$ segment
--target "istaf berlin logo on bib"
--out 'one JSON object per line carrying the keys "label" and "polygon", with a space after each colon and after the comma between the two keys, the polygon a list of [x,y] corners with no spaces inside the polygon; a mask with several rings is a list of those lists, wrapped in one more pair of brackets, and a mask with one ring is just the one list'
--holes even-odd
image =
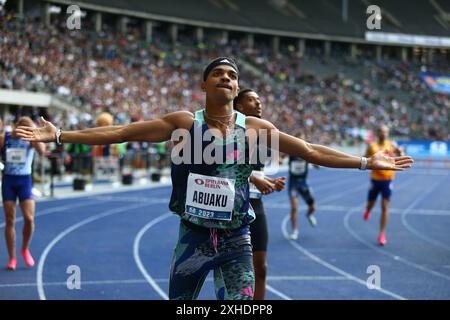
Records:
{"label": "istaf berlin logo on bib", "polygon": [[26,157],[27,151],[26,149],[18,148],[8,148],[6,151],[6,157],[7,162],[15,164],[22,164],[26,162]]}
{"label": "istaf berlin logo on bib", "polygon": [[305,173],[306,170],[305,165],[305,161],[295,160],[291,162],[291,173],[296,175],[300,175]]}
{"label": "istaf berlin logo on bib", "polygon": [[190,173],[188,179],[185,212],[188,214],[205,219],[222,220],[230,221],[232,218],[232,214],[234,206],[235,190],[235,180],[226,178],[207,176],[198,174]]}

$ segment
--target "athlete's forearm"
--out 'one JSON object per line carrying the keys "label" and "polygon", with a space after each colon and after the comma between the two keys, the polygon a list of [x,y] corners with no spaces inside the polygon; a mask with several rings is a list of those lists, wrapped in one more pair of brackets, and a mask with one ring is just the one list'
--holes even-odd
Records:
{"label": "athlete's forearm", "polygon": [[63,132],[61,136],[61,142],[67,142],[97,145],[120,143],[130,141],[162,142],[171,139],[172,132],[176,129],[175,125],[169,121],[161,119],[154,120],[151,120],[132,123],[127,125],[117,126],[102,127],[73,131]]}
{"label": "athlete's forearm", "polygon": [[101,145],[106,144],[121,143],[124,139],[123,134],[123,130],[124,126],[111,126],[107,127],[100,127],[74,131],[63,131],[59,140],[64,143],[73,143],[93,145]]}
{"label": "athlete's forearm", "polygon": [[313,151],[313,157],[318,160],[322,162],[322,164],[318,162],[313,162],[314,164],[323,165],[330,167],[345,168],[359,168],[361,164],[361,158],[344,153],[324,146],[315,144],[311,144]]}
{"label": "athlete's forearm", "polygon": [[296,138],[287,134],[280,132],[279,135],[280,151],[288,154],[292,156],[297,156],[303,158],[305,161],[322,166],[340,168],[359,168],[361,159],[358,157],[334,150],[327,147],[315,144],[311,144],[301,139]]}

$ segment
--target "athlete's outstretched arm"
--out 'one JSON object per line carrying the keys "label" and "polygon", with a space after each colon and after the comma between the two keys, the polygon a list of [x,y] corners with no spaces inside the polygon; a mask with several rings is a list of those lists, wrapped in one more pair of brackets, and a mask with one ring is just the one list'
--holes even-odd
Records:
{"label": "athlete's outstretched arm", "polygon": [[[168,114],[160,119],[146,121],[134,123],[128,125],[112,126],[93,128],[75,131],[63,131],[60,137],[61,142],[97,145],[120,143],[128,141],[139,141],[160,142],[170,140],[172,132],[192,117],[192,113],[180,111]],[[41,118],[40,121],[42,127],[38,128],[24,127],[18,127],[16,130],[18,136],[25,140],[30,141],[51,142],[56,140],[56,136],[57,128],[51,123]]]}
{"label": "athlete's outstretched arm", "polygon": [[[328,167],[341,168],[360,168],[362,159],[321,145],[313,144],[279,131],[274,125],[267,121],[254,118],[249,119],[249,128],[253,128],[258,130],[265,129],[267,133],[269,142],[272,149],[276,146],[276,142],[271,139],[278,140],[279,151],[294,156],[298,156],[302,158],[306,161],[315,164]],[[408,156],[396,157],[391,157],[381,151],[367,159],[366,169],[382,169],[400,171],[410,167],[413,162],[412,158]]]}

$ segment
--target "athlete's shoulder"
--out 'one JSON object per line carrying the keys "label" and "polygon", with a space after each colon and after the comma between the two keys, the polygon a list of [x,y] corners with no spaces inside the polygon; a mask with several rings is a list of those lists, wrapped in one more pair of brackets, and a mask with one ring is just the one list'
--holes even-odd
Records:
{"label": "athlete's shoulder", "polygon": [[177,128],[183,128],[188,129],[190,128],[192,124],[194,119],[194,115],[192,112],[186,111],[177,111],[175,112],[169,113],[163,116],[162,118],[163,120],[168,122]]}
{"label": "athlete's shoulder", "polygon": [[164,118],[171,117],[169,118],[186,119],[192,119],[194,118],[194,114],[192,112],[184,110],[180,111],[177,111],[169,113],[164,116]]}
{"label": "athlete's shoulder", "polygon": [[398,146],[396,141],[394,140],[387,140],[388,144],[393,147],[396,148]]}
{"label": "athlete's shoulder", "polygon": [[246,126],[248,130],[249,128],[258,130],[261,129],[276,129],[276,127],[270,122],[266,120],[255,117],[249,116],[247,116],[246,119]]}

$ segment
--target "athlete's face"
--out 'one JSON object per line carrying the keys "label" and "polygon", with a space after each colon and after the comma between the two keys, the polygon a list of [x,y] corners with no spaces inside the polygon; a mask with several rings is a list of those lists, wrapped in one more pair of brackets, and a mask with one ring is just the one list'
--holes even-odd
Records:
{"label": "athlete's face", "polygon": [[250,92],[246,92],[244,96],[241,100],[237,105],[237,109],[241,112],[247,116],[252,116],[256,117],[261,118],[262,114],[262,107],[261,103],[260,98],[257,93],[256,93],[252,91],[248,91]]}
{"label": "athlete's face", "polygon": [[378,129],[378,137],[380,140],[384,140],[387,139],[388,135],[389,135],[389,131],[387,127],[382,127]]}
{"label": "athlete's face", "polygon": [[22,126],[33,127],[34,125],[33,121],[29,118],[25,117],[22,118],[21,117],[15,125],[15,127]]}
{"label": "athlete's face", "polygon": [[226,65],[220,65],[211,70],[206,80],[202,84],[202,89],[206,92],[207,96],[220,100],[224,99],[228,102],[232,101],[239,93],[238,79],[238,75],[236,71],[231,67]]}

